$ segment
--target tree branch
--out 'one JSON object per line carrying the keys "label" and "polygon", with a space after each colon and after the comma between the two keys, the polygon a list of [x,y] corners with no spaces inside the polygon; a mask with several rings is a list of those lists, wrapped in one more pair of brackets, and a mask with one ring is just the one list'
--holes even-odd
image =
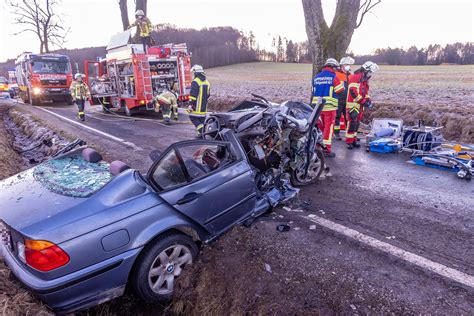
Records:
{"label": "tree branch", "polygon": [[382,0],[376,0],[376,2],[372,4],[372,0],[365,0],[363,4],[361,5],[359,9],[360,17],[358,22],[356,26],[357,29],[362,23],[366,14],[377,5],[380,3],[381,3]]}

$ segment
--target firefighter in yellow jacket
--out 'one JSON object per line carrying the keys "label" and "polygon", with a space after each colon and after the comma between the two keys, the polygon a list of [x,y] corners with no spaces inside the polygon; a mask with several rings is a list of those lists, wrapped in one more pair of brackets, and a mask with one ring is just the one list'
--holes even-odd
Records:
{"label": "firefighter in yellow jacket", "polygon": [[153,29],[153,26],[149,18],[146,17],[144,11],[142,10],[137,10],[135,16],[136,17],[136,21],[129,26],[129,28],[136,26],[138,26],[139,30],[139,34],[143,48],[145,54],[147,51],[147,45],[151,45],[152,43],[151,33]]}
{"label": "firefighter in yellow jacket", "polygon": [[170,90],[166,89],[159,91],[152,101],[155,106],[155,112],[162,112],[163,118],[165,124],[170,124],[170,121],[173,120],[178,121],[178,110],[177,97],[174,91],[176,91],[176,84],[173,84]]}
{"label": "firefighter in yellow jacket", "polygon": [[85,106],[85,102],[87,99],[91,100],[91,95],[89,89],[87,85],[83,80],[83,75],[79,73],[75,75],[75,79],[72,83],[70,87],[70,93],[72,97],[73,102],[77,105],[78,109],[78,117],[81,121],[85,121],[85,114],[84,110]]}
{"label": "firefighter in yellow jacket", "polygon": [[193,123],[196,128],[196,136],[200,138],[202,129],[206,118],[208,99],[210,95],[210,84],[205,75],[203,67],[199,65],[194,65],[191,70],[194,74],[194,78],[191,85],[190,97],[191,104],[189,110],[190,121]]}

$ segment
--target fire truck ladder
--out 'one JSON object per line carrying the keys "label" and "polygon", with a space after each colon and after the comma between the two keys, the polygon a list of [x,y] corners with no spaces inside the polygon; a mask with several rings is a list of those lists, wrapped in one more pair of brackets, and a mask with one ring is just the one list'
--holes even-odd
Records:
{"label": "fire truck ladder", "polygon": [[[142,82],[142,86],[144,90],[143,94],[146,101],[152,100],[153,96],[152,81],[148,60],[145,61],[140,61],[141,75]],[[147,101],[146,106],[146,110],[153,110],[154,108],[153,104]],[[148,85],[147,82],[146,78],[150,81]]]}

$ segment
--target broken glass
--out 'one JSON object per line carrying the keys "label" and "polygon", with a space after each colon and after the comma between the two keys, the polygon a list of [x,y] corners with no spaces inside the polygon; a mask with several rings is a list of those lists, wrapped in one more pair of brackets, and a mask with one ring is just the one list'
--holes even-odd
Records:
{"label": "broken glass", "polygon": [[88,197],[100,189],[111,180],[112,176],[109,170],[109,164],[104,162],[94,163],[88,162],[81,155],[64,157],[47,161],[35,168],[34,173],[35,179],[51,191],[60,194],[75,197]]}

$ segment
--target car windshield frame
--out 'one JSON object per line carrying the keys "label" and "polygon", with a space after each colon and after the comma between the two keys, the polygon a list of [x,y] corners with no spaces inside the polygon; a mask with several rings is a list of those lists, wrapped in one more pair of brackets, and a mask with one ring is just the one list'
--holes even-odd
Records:
{"label": "car windshield frame", "polygon": [[36,74],[63,74],[65,75],[71,72],[70,62],[65,60],[54,60],[38,59],[31,62],[32,72]]}

